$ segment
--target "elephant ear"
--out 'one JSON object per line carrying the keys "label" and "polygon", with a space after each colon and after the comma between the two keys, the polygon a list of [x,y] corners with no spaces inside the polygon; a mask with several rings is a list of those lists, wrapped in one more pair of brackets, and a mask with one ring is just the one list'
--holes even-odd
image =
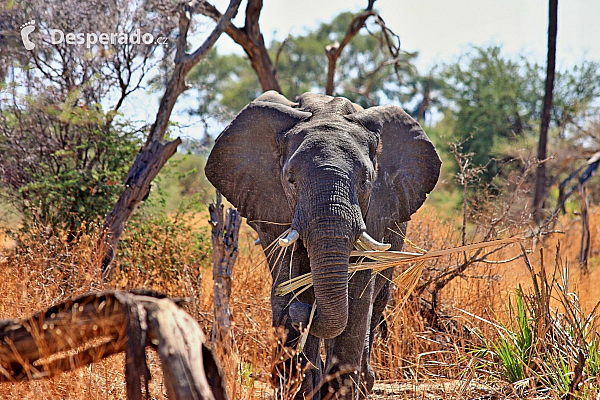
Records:
{"label": "elephant ear", "polygon": [[299,122],[310,118],[312,114],[298,110],[280,102],[264,101],[256,99],[243,109],[217,138],[205,166],[205,173],[209,181],[250,221],[267,221],[279,223],[290,223],[293,216],[281,184],[280,173],[279,151],[276,140],[277,135],[287,131]]}
{"label": "elephant ear", "polygon": [[393,227],[395,223],[409,221],[411,216],[423,203],[436,184],[439,176],[441,161],[433,145],[419,124],[398,106],[378,106],[346,116],[348,119],[359,123],[367,129],[380,134],[381,152],[377,157],[378,167],[378,176],[373,189],[366,223],[383,234],[384,226]]}

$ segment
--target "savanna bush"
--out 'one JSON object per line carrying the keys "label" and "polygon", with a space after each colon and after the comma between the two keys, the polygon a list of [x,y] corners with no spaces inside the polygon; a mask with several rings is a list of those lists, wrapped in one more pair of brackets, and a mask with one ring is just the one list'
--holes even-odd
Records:
{"label": "savanna bush", "polygon": [[24,232],[32,233],[43,226],[47,234],[67,235],[69,242],[82,233],[89,233],[93,223],[98,222],[112,207],[123,188],[122,183],[139,147],[139,140],[134,129],[127,125],[117,124],[112,113],[104,113],[99,105],[73,105],[73,98],[67,98],[63,103],[41,98],[27,99],[23,103],[3,109],[0,113],[0,183],[3,194],[21,212]]}

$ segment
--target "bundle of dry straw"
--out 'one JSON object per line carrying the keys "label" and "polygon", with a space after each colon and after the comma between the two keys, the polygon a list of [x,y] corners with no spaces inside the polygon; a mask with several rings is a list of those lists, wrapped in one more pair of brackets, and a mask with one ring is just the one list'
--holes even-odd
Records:
{"label": "bundle of dry straw", "polygon": [[[520,242],[525,239],[518,237],[509,238],[477,243],[453,248],[427,252],[405,238],[405,242],[416,252],[394,251],[378,251],[366,250],[358,241],[356,250],[351,252],[351,257],[359,257],[359,261],[349,264],[349,280],[358,271],[371,270],[373,274],[378,274],[389,268],[412,264],[393,280],[394,284],[405,291],[405,299],[409,295],[419,281],[427,260],[447,255],[494,246],[498,246]],[[312,286],[312,275],[308,273],[289,280],[276,287],[276,295],[283,296],[293,293],[297,296]],[[367,258],[370,262],[364,262]]]}

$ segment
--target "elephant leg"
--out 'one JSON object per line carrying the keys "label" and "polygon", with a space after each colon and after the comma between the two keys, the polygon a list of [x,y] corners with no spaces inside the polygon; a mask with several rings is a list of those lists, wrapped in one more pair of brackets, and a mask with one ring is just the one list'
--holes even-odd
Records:
{"label": "elephant leg", "polygon": [[[374,300],[372,306],[372,311],[369,329],[365,343],[364,351],[362,359],[361,372],[361,376],[364,377],[364,384],[363,391],[367,393],[371,393],[375,380],[375,374],[371,364],[371,357],[375,333],[382,321],[385,308],[389,301],[390,295],[390,283],[393,279],[394,269],[390,269],[382,271],[377,276],[375,281],[374,296]],[[377,236],[384,236],[383,242],[392,244],[392,249],[398,251],[402,251],[404,243],[403,239],[406,235],[407,227],[407,222],[395,225],[394,230],[388,229],[382,229]],[[373,227],[372,232],[378,232]],[[396,234],[395,231],[399,231],[400,235]]]}
{"label": "elephant leg", "polygon": [[370,362],[375,333],[383,318],[383,312],[388,302],[390,290],[389,280],[394,272],[391,268],[389,271],[384,271],[382,276],[376,277],[375,287],[376,293],[372,308],[372,314],[363,353],[361,369],[362,385],[362,392],[367,394],[371,392],[375,381],[375,374]]}
{"label": "elephant leg", "polygon": [[[293,391],[298,390],[294,398],[296,400],[313,399],[311,400],[320,400],[320,394],[319,387],[322,378],[323,364],[320,357],[320,353],[321,339],[309,334],[302,352],[301,351],[295,356],[280,363],[276,364],[276,369],[272,373],[276,386],[275,398],[290,398]],[[285,326],[288,333],[285,346],[291,348],[296,348],[301,335],[286,322]],[[301,379],[299,390],[298,389],[298,379]]]}
{"label": "elephant leg", "polygon": [[315,400],[321,400],[319,386],[321,384],[323,367],[323,363],[320,356],[321,339],[309,334],[303,350],[303,351],[300,355],[300,364],[304,372],[304,376],[300,390],[295,397],[296,400],[310,399]]}
{"label": "elephant leg", "polygon": [[353,276],[349,283],[349,319],[345,330],[337,337],[325,341],[326,361],[324,376],[325,383],[321,390],[322,399],[334,393],[336,398],[353,399],[366,397],[366,393],[360,395],[362,378],[360,374],[364,349],[371,317],[373,292],[375,280],[371,276],[371,271],[360,271]]}
{"label": "elephant leg", "polygon": [[[292,326],[292,322],[289,316],[289,305],[293,298],[292,294],[285,296],[277,296],[274,291],[281,283],[310,271],[309,263],[305,247],[299,243],[293,248],[288,248],[281,256],[271,255],[268,259],[273,281],[271,297],[271,304],[274,327],[283,327],[286,333],[285,347],[296,348],[301,334]],[[277,365],[277,369],[272,373],[276,380],[277,394],[276,398],[289,398],[289,391],[297,385],[291,380],[302,379],[300,389],[295,398],[299,400],[306,399],[312,393],[317,393],[312,398],[316,400],[320,400],[318,388],[321,381],[323,367],[320,355],[321,339],[309,334],[302,353]],[[311,305],[314,301],[314,294],[313,290],[307,290],[294,301],[299,301]],[[276,239],[259,231],[262,240],[267,245]]]}
{"label": "elephant leg", "polygon": [[[295,356],[277,365],[277,369],[272,372],[274,377],[277,381],[278,392],[276,398],[289,398],[289,392],[297,384],[292,380],[301,379],[300,389],[294,398],[300,400],[312,398],[314,400],[320,400],[320,391],[318,389],[322,379],[323,363],[320,356],[321,339],[309,334],[303,349]],[[300,337],[300,333],[292,327],[290,318],[286,317],[276,326],[283,326],[287,335],[284,346],[290,348],[297,349]]]}
{"label": "elephant leg", "polygon": [[[320,400],[320,395],[319,386],[322,380],[323,364],[320,355],[321,339],[309,334],[302,350],[296,356],[289,359],[278,365],[277,370],[272,372],[274,377],[277,381],[278,393],[276,398],[289,398],[289,392],[297,384],[292,380],[301,379],[300,389],[294,398],[300,400],[312,398],[314,400]],[[292,320],[282,311],[283,317],[275,326],[283,326],[287,335],[284,346],[298,350],[298,345],[300,338],[300,334],[292,325]]]}

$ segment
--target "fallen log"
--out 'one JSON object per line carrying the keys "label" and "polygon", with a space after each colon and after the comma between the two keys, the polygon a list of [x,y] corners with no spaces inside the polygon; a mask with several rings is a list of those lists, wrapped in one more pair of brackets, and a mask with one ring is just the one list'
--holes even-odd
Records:
{"label": "fallen log", "polygon": [[127,386],[127,399],[132,400],[142,400],[142,391],[149,398],[148,384],[151,377],[146,361],[145,349],[148,345],[157,351],[161,361],[165,383],[169,399],[201,399],[228,400],[220,370],[210,350],[205,344],[204,334],[195,320],[177,305],[178,300],[172,300],[159,293],[147,291],[106,291],[85,295],[66,301],[23,319],[0,320],[0,382],[16,382],[49,377],[90,364],[116,353],[126,352],[125,371]]}

